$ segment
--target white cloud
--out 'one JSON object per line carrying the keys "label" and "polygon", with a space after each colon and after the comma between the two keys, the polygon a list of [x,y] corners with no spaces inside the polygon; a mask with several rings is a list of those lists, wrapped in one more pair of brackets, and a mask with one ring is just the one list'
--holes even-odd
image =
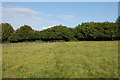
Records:
{"label": "white cloud", "polygon": [[62,15],[57,17],[65,19],[71,19],[75,17],[74,15]]}
{"label": "white cloud", "polygon": [[47,29],[52,27],[54,26],[49,26],[45,27],[42,27],[42,29]]}
{"label": "white cloud", "polygon": [[9,8],[3,7],[2,10],[5,15],[7,14],[8,15],[16,15],[17,14],[19,16],[29,17],[39,14],[44,14],[42,12],[38,12],[28,8],[22,8],[18,7],[14,8]]}
{"label": "white cloud", "polygon": [[41,13],[28,8],[2,8],[5,9],[8,11],[10,11],[14,13],[15,11],[15,13],[26,14],[31,15],[31,14],[35,15],[33,14],[37,14]]}
{"label": "white cloud", "polygon": [[54,25],[50,26],[42,27],[42,29],[47,29],[55,26],[57,25]]}
{"label": "white cloud", "polygon": [[[3,12],[2,17],[2,22],[6,22],[12,24],[15,29],[16,29],[25,24],[27,24],[31,26],[32,28],[33,26],[35,30],[39,30],[37,29],[41,30],[43,28],[38,26],[49,25],[47,24],[52,25],[57,24],[61,24],[61,22],[47,19],[45,19],[44,20],[44,16],[49,15],[48,14],[41,12],[39,12],[29,8],[25,8],[15,7],[17,8],[11,7],[2,7],[2,14]],[[38,17],[38,15],[39,15],[43,16],[43,19],[42,17]]]}
{"label": "white cloud", "polygon": [[69,23],[67,24],[73,23],[77,22],[76,21],[75,17],[76,19],[75,15],[71,15],[67,14],[68,15],[61,15],[57,17],[64,22]]}

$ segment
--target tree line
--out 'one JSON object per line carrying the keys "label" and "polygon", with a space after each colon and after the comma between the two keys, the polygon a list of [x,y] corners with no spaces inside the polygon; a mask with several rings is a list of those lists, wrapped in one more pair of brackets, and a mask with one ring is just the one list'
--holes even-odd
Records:
{"label": "tree line", "polygon": [[39,40],[42,41],[98,41],[115,40],[120,40],[119,30],[120,28],[120,17],[116,20],[115,24],[114,22],[88,22],[80,24],[78,24],[75,28],[71,28],[66,26],[61,25],[57,25],[47,29],[45,29],[41,31],[37,31],[32,29],[30,26],[26,25],[20,27],[19,29],[15,30],[13,28],[9,23],[1,23],[0,26],[1,26],[0,29],[1,29],[0,34],[2,36],[1,39],[2,42],[16,42],[33,41]]}

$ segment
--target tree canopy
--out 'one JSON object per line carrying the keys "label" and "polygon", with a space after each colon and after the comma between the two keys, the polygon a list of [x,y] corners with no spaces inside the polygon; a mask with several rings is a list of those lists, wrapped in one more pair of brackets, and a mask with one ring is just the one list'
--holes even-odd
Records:
{"label": "tree canopy", "polygon": [[0,24],[1,25],[2,25],[1,29],[2,27],[2,39],[3,43],[5,41],[7,41],[7,39],[11,36],[14,31],[13,27],[9,24],[7,23],[4,23]]}
{"label": "tree canopy", "polygon": [[45,29],[41,31],[37,31],[33,30],[30,26],[26,25],[22,26],[18,29],[14,31],[13,27],[9,24],[8,23],[4,23],[0,24],[2,25],[2,40],[5,41],[15,42],[32,41],[38,40],[47,41],[57,40],[70,41],[81,41],[85,40],[84,41],[88,40],[90,41],[94,41],[98,40],[96,41],[109,40],[120,40],[120,38],[119,31],[118,31],[120,27],[118,23],[118,20],[116,23],[110,22],[90,22],[79,24],[74,28],[70,28],[66,26],[61,25],[57,25],[47,29]]}

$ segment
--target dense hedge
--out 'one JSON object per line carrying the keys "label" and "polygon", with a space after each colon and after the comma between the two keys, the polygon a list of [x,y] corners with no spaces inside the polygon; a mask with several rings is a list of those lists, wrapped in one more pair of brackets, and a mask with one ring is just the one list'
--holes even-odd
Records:
{"label": "dense hedge", "polygon": [[76,33],[76,38],[79,40],[118,40],[119,39],[118,30],[118,24],[116,23],[111,23],[107,22],[99,23],[89,22],[91,23],[84,23],[81,25],[79,25],[75,28],[77,32]]}
{"label": "dense hedge", "polygon": [[26,25],[25,25],[21,27],[15,31],[13,29],[11,25],[7,23],[2,23],[2,39],[4,43],[4,41],[15,42],[32,41],[38,40],[47,41],[59,40],[68,41],[80,41],[85,40],[83,41],[87,40],[94,41],[98,40],[96,41],[111,40],[120,40],[120,38],[119,31],[118,31],[120,27],[119,25],[120,23],[118,22],[119,20],[115,23],[107,22],[98,23],[100,22],[94,22],[82,23],[80,26],[80,24],[74,28],[70,28],[65,26],[60,25],[51,27],[51,28],[46,29],[41,31],[37,31],[33,30],[30,26]]}
{"label": "dense hedge", "polygon": [[[7,23],[1,23],[0,26],[0,30],[1,28],[0,32],[2,32],[2,40],[3,42],[8,40],[8,39],[12,34],[14,31],[13,27],[9,24]],[[0,39],[0,41],[1,41],[1,40]]]}

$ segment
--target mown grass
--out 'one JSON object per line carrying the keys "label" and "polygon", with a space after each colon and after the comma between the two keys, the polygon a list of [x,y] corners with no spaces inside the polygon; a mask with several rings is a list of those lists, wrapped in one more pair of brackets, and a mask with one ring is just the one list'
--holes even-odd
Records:
{"label": "mown grass", "polygon": [[3,74],[3,78],[114,78],[118,77],[118,41],[83,41],[79,42],[72,42],[44,43],[24,43],[26,44],[21,43],[7,44],[3,44],[3,56],[2,54],[3,60],[3,70],[2,68]]}

